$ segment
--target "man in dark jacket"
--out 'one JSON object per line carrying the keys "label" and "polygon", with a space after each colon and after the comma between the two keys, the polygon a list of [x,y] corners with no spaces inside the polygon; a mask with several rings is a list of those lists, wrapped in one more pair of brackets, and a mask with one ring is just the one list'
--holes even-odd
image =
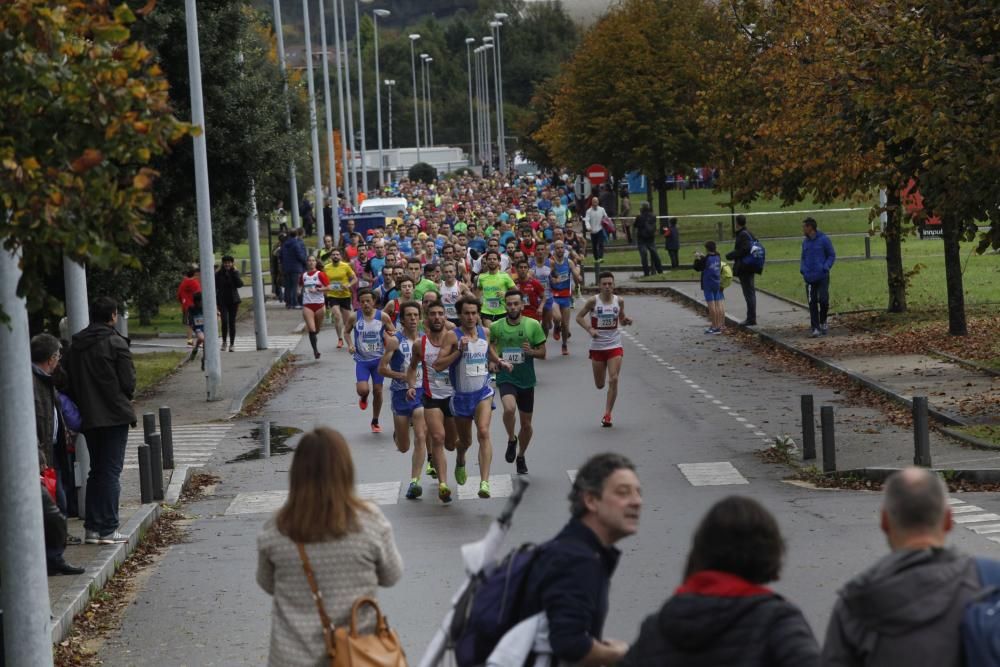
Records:
{"label": "man in dark jacket", "polygon": [[286,309],[302,308],[299,293],[299,283],[301,274],[305,271],[307,255],[303,240],[304,232],[303,228],[297,228],[291,232],[286,240],[282,243],[280,257],[282,274],[284,278],[285,297]]}
{"label": "man in dark jacket", "polygon": [[750,255],[754,240],[753,236],[747,228],[747,220],[745,215],[740,214],[735,217],[736,232],[734,249],[726,255],[726,259],[734,261],[733,274],[739,279],[746,304],[746,318],[741,324],[745,326],[755,326],[757,322],[756,314],[755,271],[751,268],[743,265],[743,259]]}
{"label": "man in dark jacket", "polygon": [[642,201],[640,213],[635,219],[633,225],[635,229],[636,241],[640,256],[644,276],[650,275],[649,259],[647,255],[651,255],[652,263],[652,273],[659,274],[663,272],[661,260],[655,247],[656,237],[656,221],[648,201]]}
{"label": "man in dark jacket", "polygon": [[67,363],[70,396],[81,410],[82,429],[90,456],[91,467],[87,482],[85,516],[86,542],[90,544],[113,544],[127,541],[127,537],[118,532],[119,516],[120,477],[123,467],[129,427],[135,424],[136,418],[132,403],[136,385],[136,376],[127,339],[120,335],[114,327],[118,317],[118,304],[110,297],[99,297],[93,301],[90,311],[91,325],[73,336]]}
{"label": "man in dark jacket", "polygon": [[679,254],[680,242],[679,231],[676,217],[671,217],[666,221],[667,223],[663,230],[665,241],[665,248],[670,258],[672,270],[679,268]]}
{"label": "man in dark jacket", "polygon": [[881,527],[892,551],[841,589],[830,620],[822,655],[823,665],[871,667],[910,665],[933,665],[937,667],[959,667],[963,664],[960,625],[966,604],[982,589],[975,561],[945,546],[947,535],[952,527],[952,515],[947,500],[947,491],[940,477],[927,469],[911,467],[893,474],[886,482],[881,517]]}
{"label": "man in dark jacket", "polygon": [[622,455],[609,453],[594,456],[578,470],[570,495],[572,518],[555,539],[547,544],[528,574],[524,589],[531,592],[522,609],[521,618],[527,618],[544,610],[548,622],[549,640],[554,656],[561,661],[586,665],[612,665],[621,661],[629,647],[623,640],[602,639],[603,626],[608,612],[610,580],[621,553],[612,545],[637,531],[642,502],[639,481],[632,462]]}
{"label": "man in dark jacket", "polygon": [[801,250],[800,271],[805,282],[810,313],[811,336],[816,337],[826,335],[828,330],[827,319],[829,304],[829,295],[830,273],[836,257],[832,242],[823,232],[818,231],[816,221],[811,217],[804,219],[802,228],[804,237]]}
{"label": "man in dark jacket", "polygon": [[222,259],[222,265],[215,275],[217,307],[221,315],[221,334],[222,348],[225,350],[227,335],[229,339],[229,352],[234,351],[234,344],[237,314],[241,298],[238,291],[243,285],[242,279],[234,264],[234,257],[226,254]]}

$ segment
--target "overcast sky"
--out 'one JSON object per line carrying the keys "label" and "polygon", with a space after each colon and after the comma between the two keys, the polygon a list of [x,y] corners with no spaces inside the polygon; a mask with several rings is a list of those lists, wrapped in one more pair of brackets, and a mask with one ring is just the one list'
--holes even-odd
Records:
{"label": "overcast sky", "polygon": [[581,22],[588,24],[592,22],[598,16],[607,10],[614,0],[563,0],[563,5],[565,9],[574,21]]}

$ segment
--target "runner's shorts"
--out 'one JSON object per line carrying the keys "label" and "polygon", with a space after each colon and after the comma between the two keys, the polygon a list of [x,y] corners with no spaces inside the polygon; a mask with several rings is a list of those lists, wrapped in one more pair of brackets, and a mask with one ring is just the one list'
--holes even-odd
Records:
{"label": "runner's shorts", "polygon": [[562,309],[572,308],[573,304],[573,297],[557,297],[553,297],[554,303],[558,305]]}
{"label": "runner's shorts", "polygon": [[443,413],[444,417],[453,417],[450,405],[450,398],[433,398],[425,394],[422,396],[422,403],[425,410],[429,410],[434,409],[439,410]]}
{"label": "runner's shorts", "polygon": [[704,296],[706,302],[720,301],[724,300],[723,292],[720,288],[715,290],[704,290]]}
{"label": "runner's shorts", "polygon": [[383,385],[383,376],[378,373],[380,359],[375,359],[371,360],[356,360],[356,382],[366,382],[371,378],[372,383],[379,386]]}
{"label": "runner's shorts", "polygon": [[554,300],[551,296],[544,302],[543,307],[543,311],[548,311],[552,309],[553,308]]}
{"label": "runner's shorts", "polygon": [[590,350],[589,357],[592,360],[600,362],[606,362],[612,358],[623,356],[623,347],[617,347],[617,348],[602,350]]}
{"label": "runner's shorts", "polygon": [[[463,393],[456,392],[451,398],[450,404],[453,417],[471,419],[474,415],[478,404],[484,400],[491,398],[494,394],[493,386],[487,385],[477,392]],[[491,402],[491,409],[495,408]]]}
{"label": "runner's shorts", "polygon": [[510,383],[502,383],[498,386],[500,397],[511,395],[515,397],[517,408],[521,413],[533,413],[534,397],[534,388],[522,388]]}
{"label": "runner's shorts", "polygon": [[391,405],[392,413],[397,416],[407,417],[411,417],[414,411],[423,408],[423,401],[419,389],[413,401],[407,399],[407,390],[393,390],[391,393]]}

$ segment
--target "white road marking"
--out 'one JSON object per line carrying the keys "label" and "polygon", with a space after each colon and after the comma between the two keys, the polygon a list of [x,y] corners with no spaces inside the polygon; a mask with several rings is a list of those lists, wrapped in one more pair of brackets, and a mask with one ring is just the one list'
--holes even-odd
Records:
{"label": "white road marking", "polygon": [[[273,490],[260,492],[238,493],[224,513],[228,515],[272,513],[282,506],[287,497],[287,490]],[[387,482],[358,484],[356,490],[359,497],[373,502],[380,505],[398,504],[401,482]]]}
{"label": "white road marking", "polygon": [[[302,339],[302,335],[278,335],[280,336],[268,335],[268,341],[269,349],[292,349],[296,347]],[[256,351],[256,338],[253,336],[236,336],[234,343],[234,352]]]}
{"label": "white road marking", "polygon": [[[172,435],[175,467],[182,465],[202,464],[211,458],[219,444],[226,436],[234,425],[228,424],[204,424],[172,425]],[[127,470],[138,470],[138,446],[144,444],[144,434],[141,428],[129,430],[128,445],[126,450],[123,468]]]}
{"label": "white road marking", "polygon": [[575,480],[577,473],[577,469],[572,469],[574,470],[567,470],[567,474],[569,478],[571,484],[575,482]]}
{"label": "white road marking", "polygon": [[985,513],[979,514],[959,515],[954,517],[954,522],[959,524],[974,523],[979,523],[989,521],[1000,521],[1000,515],[993,513]]}
{"label": "white road marking", "polygon": [[950,505],[964,504],[965,501],[957,498],[951,497],[947,499],[947,503]]}
{"label": "white road marking", "polygon": [[980,525],[970,525],[966,527],[978,534],[985,534],[1000,533],[1000,523],[996,524]]}
{"label": "white road marking", "polygon": [[964,514],[968,513],[985,512],[982,508],[972,505],[961,505],[952,507],[952,514]]}
{"label": "white road marking", "polygon": [[697,486],[744,484],[750,484],[728,460],[722,462],[694,463],[687,463],[677,464],[678,467],[692,485]]}

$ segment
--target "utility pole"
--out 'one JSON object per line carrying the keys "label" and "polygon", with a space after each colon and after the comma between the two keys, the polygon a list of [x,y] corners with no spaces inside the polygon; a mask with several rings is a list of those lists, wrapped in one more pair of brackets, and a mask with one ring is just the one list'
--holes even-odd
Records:
{"label": "utility pole", "polygon": [[334,19],[334,35],[335,65],[337,72],[337,81],[339,116],[339,127],[341,142],[341,154],[343,186],[345,191],[345,206],[350,209],[352,200],[350,174],[348,162],[348,139],[346,131],[347,125],[347,119],[345,109],[345,102],[343,72],[343,68],[348,66],[343,62],[343,55],[341,47],[340,32],[339,4],[338,0],[332,0]]}
{"label": "utility pole", "polygon": [[347,37],[347,18],[346,9],[341,0],[333,0],[335,5],[339,5],[341,22],[341,42],[344,52],[344,73],[348,134],[348,144],[350,148],[350,175],[345,175],[345,179],[350,179],[351,186],[353,207],[356,211],[360,203],[358,195],[359,191],[357,174],[354,163],[356,158],[354,131],[354,116],[352,95],[350,87],[350,55]]}
{"label": "utility pole", "polygon": [[475,143],[476,145],[473,110],[473,93],[472,78],[473,76],[472,67],[471,44],[475,42],[475,38],[470,37],[465,39],[467,50],[468,84],[469,106],[470,138],[470,165],[474,165],[476,161],[476,152]]}
{"label": "utility pole", "polygon": [[312,61],[312,53],[309,7],[309,0],[303,0],[303,11],[307,67],[307,86],[309,102],[309,113],[311,137],[313,176],[313,184],[316,204],[314,209],[317,221],[317,250],[323,247],[322,202],[322,187],[320,153],[318,135],[316,101],[314,75]]}
{"label": "utility pole", "polygon": [[[273,8],[278,55],[283,82],[283,90],[285,103],[286,125],[287,129],[290,133],[292,129],[288,97],[288,90],[286,66],[286,58],[284,48],[283,31],[280,4],[280,0],[273,0]],[[292,229],[298,228],[300,224],[298,206],[298,201],[297,181],[294,160],[290,160],[288,166],[290,190],[292,222]],[[268,225],[270,237],[270,219]]]}
{"label": "utility pole", "polygon": [[[359,104],[359,121],[360,133],[361,155],[360,191],[367,194],[367,157],[363,79],[361,34],[360,29],[360,19],[359,0],[355,0],[356,28],[355,36],[357,56],[358,98]],[[365,0],[370,3],[373,0]]]}
{"label": "utility pole", "polygon": [[268,350],[268,337],[265,304],[265,293],[262,274],[262,261],[260,251],[258,210],[256,202],[255,187],[251,182],[250,202],[251,206],[251,212],[247,219],[247,227],[251,267],[252,292],[254,303],[254,322],[256,350]]}
{"label": "utility pole", "polygon": [[[192,113],[192,123],[202,130],[193,139],[200,265],[203,277],[202,284],[203,303],[210,313],[215,307],[216,301],[210,194],[207,163],[206,129],[202,91],[201,68],[197,18],[195,0],[185,0],[187,41]],[[221,365],[217,318],[205,317],[205,341],[204,354],[208,401],[213,401],[221,399]]]}
{"label": "utility pole", "polygon": [[[339,237],[339,210],[337,194],[337,179],[335,167],[336,163],[332,124],[332,100],[329,75],[329,54],[326,33],[326,26],[324,2],[320,0],[319,5],[319,12],[322,52],[322,68],[324,87],[326,140],[327,144],[328,156],[329,183],[332,215],[331,222],[333,228],[330,232],[336,245]],[[324,247],[323,239],[321,233],[317,253]],[[321,227],[325,225],[325,218],[322,214],[322,204],[318,204],[321,217],[324,221]]]}
{"label": "utility pole", "polygon": [[25,300],[16,296],[16,287],[21,277],[18,254],[0,248],[0,304],[9,321],[0,325],[0,443],[0,496],[0,533],[4,536],[0,543],[0,608],[7,611],[3,618],[5,664],[32,667],[51,667],[53,663],[49,597],[41,503],[36,435],[29,335]]}

